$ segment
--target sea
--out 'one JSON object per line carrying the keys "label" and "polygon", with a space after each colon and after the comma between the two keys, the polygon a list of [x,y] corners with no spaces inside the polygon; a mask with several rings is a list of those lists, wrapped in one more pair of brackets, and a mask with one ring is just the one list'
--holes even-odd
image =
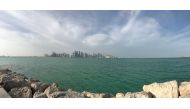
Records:
{"label": "sea", "polygon": [[98,93],[110,93],[114,94],[120,92],[124,93],[127,92],[131,92],[142,91],[143,84],[144,85],[150,84],[154,82],[163,82],[167,81],[176,80],[179,82],[184,81],[190,81],[190,58],[120,58],[106,59],[84,58],[72,58],[50,57],[0,57],[0,69],[4,69],[7,68],[12,70],[12,71],[24,74],[29,77],[37,79],[43,82],[50,83],[54,82],[64,89],[70,89],[81,92],[86,91]]}

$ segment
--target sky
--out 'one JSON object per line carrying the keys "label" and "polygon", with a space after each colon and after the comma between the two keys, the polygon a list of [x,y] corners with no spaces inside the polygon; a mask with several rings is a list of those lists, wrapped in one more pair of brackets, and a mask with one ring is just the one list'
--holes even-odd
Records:
{"label": "sky", "polygon": [[80,50],[89,53],[98,52],[124,58],[149,58],[172,57],[190,56],[190,11],[131,11],[126,11],[0,11],[0,55],[13,56],[42,56],[46,53],[59,52],[65,52],[70,53],[76,50]]}

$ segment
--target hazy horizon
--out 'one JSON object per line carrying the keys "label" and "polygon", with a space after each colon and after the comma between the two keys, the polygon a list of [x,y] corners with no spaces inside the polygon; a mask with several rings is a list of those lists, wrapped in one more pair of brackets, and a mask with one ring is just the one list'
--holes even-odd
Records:
{"label": "hazy horizon", "polygon": [[[190,58],[190,56],[175,56],[171,57],[172,56],[168,57],[115,57],[118,58],[138,58],[136,59],[140,58],[139,59],[141,58],[144,59],[142,58],[146,59],[150,58],[151,59],[156,58],[154,59],[159,58],[157,59],[162,58]],[[13,55],[12,56],[6,55],[0,55],[0,57],[53,57],[51,56],[45,56],[45,54],[43,55],[30,55],[26,56],[22,55],[24,56],[19,55],[21,56]],[[59,58],[65,58],[63,57],[56,57]],[[73,57],[75,58],[76,58],[78,57]],[[71,58],[72,58],[72,57],[68,57]],[[54,56],[53,58],[55,58]]]}
{"label": "hazy horizon", "polygon": [[84,51],[88,53],[99,52],[105,54],[109,54],[117,57],[126,58],[152,58],[177,57],[190,56],[190,11],[0,11],[0,56],[42,56],[46,53],[59,52],[57,53],[65,52],[70,53],[76,50]]}

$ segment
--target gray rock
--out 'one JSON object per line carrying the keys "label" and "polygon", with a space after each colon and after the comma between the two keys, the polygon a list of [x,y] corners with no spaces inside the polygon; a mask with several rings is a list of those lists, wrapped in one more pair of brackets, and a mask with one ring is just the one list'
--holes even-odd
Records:
{"label": "gray rock", "polygon": [[143,92],[132,92],[134,93],[129,92],[125,94],[125,98],[152,98],[152,95],[148,93],[141,91]]}
{"label": "gray rock", "polygon": [[35,92],[33,96],[33,98],[47,98],[46,94],[41,92]]}
{"label": "gray rock", "polygon": [[84,94],[79,92],[73,91],[70,89],[68,90],[67,90],[65,95],[64,98],[84,98],[85,97]]}
{"label": "gray rock", "polygon": [[178,98],[178,85],[177,81],[173,80],[175,81],[171,81],[162,83],[153,83],[149,85],[145,85],[143,86],[143,90],[148,93],[150,93],[154,96],[152,97],[161,98]]}
{"label": "gray rock", "polygon": [[24,80],[26,79],[22,78],[16,76],[13,78],[9,79],[5,81],[3,87],[4,85],[5,90],[9,91],[10,89],[20,87],[28,86],[28,83]]}
{"label": "gray rock", "polygon": [[0,75],[0,84],[3,84],[5,81],[10,80],[11,77],[7,74],[3,73]]}
{"label": "gray rock", "polygon": [[84,96],[86,98],[109,98],[114,96],[112,94],[102,93],[93,93],[85,91],[84,91],[81,93],[83,97]]}
{"label": "gray rock", "polygon": [[28,87],[22,87],[20,88],[14,88],[9,91],[10,96],[14,98],[32,98],[32,92],[30,88]]}
{"label": "gray rock", "polygon": [[31,87],[33,92],[38,92],[36,91],[42,92],[46,91],[44,90],[50,85],[48,84],[47,84],[39,82],[33,82],[35,83],[31,83]]}
{"label": "gray rock", "polygon": [[20,87],[28,86],[28,85],[27,81],[26,81],[24,76],[15,74],[16,73],[12,73],[8,74],[6,73],[1,75],[0,76],[0,84],[4,87],[6,91],[10,91],[10,89]]}
{"label": "gray rock", "polygon": [[51,84],[48,88],[46,88],[44,92],[47,96],[49,98],[53,97],[52,96],[51,94],[55,92],[57,92],[61,91],[61,90],[56,83]]}
{"label": "gray rock", "polygon": [[3,89],[0,85],[0,98],[11,98],[11,97],[4,89],[4,87]]}

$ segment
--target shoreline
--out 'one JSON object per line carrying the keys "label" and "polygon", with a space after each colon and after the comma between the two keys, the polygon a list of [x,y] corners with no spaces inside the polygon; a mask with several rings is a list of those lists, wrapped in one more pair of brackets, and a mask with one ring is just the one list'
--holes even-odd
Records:
{"label": "shoreline", "polygon": [[[7,93],[10,97],[15,98],[190,98],[190,82],[181,82],[179,83],[175,80],[170,81],[162,83],[158,83],[154,82],[154,83],[147,85],[142,86],[142,91],[138,92],[133,92],[119,93],[119,92],[115,94],[105,93],[94,93],[85,91],[81,92],[74,91],[71,89],[67,89],[61,88],[55,83],[48,84],[40,81],[41,80],[36,80],[32,78],[27,77],[23,74],[20,74],[16,72],[14,72],[8,69],[3,69],[5,70],[0,70],[0,85]],[[1,97],[1,92],[0,94],[0,99]]]}

